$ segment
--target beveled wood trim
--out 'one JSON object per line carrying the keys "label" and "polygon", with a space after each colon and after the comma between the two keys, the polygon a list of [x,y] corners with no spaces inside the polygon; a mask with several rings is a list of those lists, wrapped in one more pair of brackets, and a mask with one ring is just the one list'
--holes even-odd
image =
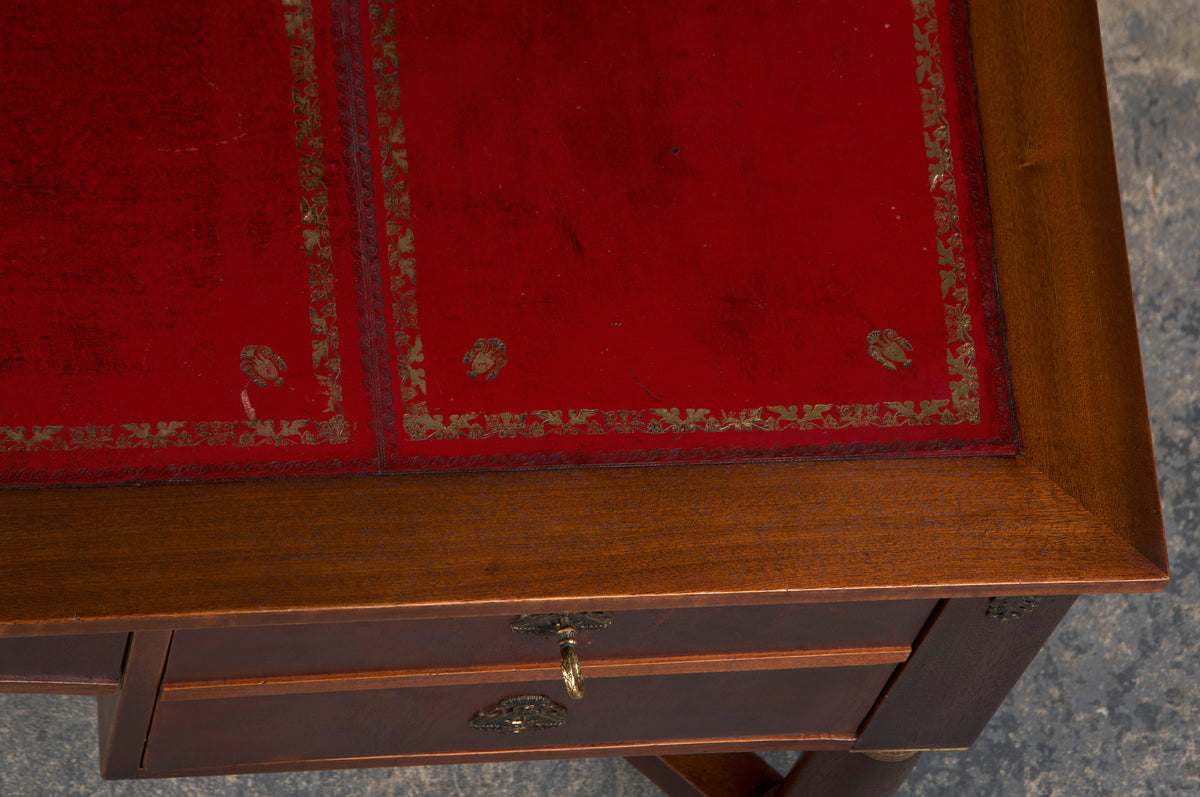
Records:
{"label": "beveled wood trim", "polygon": [[753,753],[728,753],[724,754],[629,757],[625,760],[671,797],[761,797],[782,779],[773,768]]}
{"label": "beveled wood trim", "polygon": [[[230,681],[165,683],[160,701],[179,701],[305,693],[353,691],[490,683],[510,683],[536,681],[561,682],[561,666],[556,662],[551,665],[486,666],[452,669],[447,668],[375,673],[361,673]],[[715,672],[752,672],[769,670],[861,666],[904,662],[911,648],[897,646],[829,651],[806,651],[663,657],[632,659],[588,659],[584,667],[585,678],[637,677]]]}
{"label": "beveled wood trim", "polygon": [[616,609],[1037,592],[1134,591],[1161,587],[1161,571],[1028,462],[1016,457],[852,461],[459,474],[0,492],[0,527],[12,530],[18,554],[0,563],[6,585],[0,596],[2,623],[22,633],[307,621],[345,617],[413,617],[601,608]]}
{"label": "beveled wood trim", "polygon": [[115,694],[118,690],[116,681],[50,680],[20,679],[0,679],[0,693],[54,694],[99,696]]}
{"label": "beveled wood trim", "polygon": [[1095,0],[971,0],[970,30],[1002,308],[1022,455],[1160,570],[1164,587],[1168,569],[1127,257],[1106,89],[1099,23]]}
{"label": "beveled wood trim", "polygon": [[715,740],[700,740],[621,745],[597,745],[582,747],[532,747],[517,751],[457,752],[396,756],[286,761],[181,770],[142,770],[137,776],[145,778],[284,772],[315,770],[473,763],[581,758],[648,756],[782,750],[836,751],[849,749],[853,738],[831,735],[787,737],[743,737]]}

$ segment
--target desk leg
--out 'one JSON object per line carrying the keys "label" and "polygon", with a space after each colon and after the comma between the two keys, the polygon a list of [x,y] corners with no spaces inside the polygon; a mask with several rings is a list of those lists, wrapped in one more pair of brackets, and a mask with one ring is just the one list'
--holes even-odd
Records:
{"label": "desk leg", "polygon": [[[856,750],[886,754],[899,751],[967,748],[975,739],[1075,601],[1075,596],[1042,597],[1032,609],[1008,616],[994,612],[987,597],[943,600],[916,642],[910,659],[900,666],[859,731]],[[626,759],[672,797],[764,797],[779,777],[753,753],[635,758]],[[902,785],[920,756],[915,755],[900,761],[880,761],[860,752],[806,752],[771,797],[887,797]]]}
{"label": "desk leg", "polygon": [[782,783],[778,774],[757,756],[749,753],[626,758],[626,760],[671,797],[890,797],[903,783],[915,765],[919,753],[899,762],[878,761],[865,755],[838,751],[824,752],[805,752]]}
{"label": "desk leg", "polygon": [[671,797],[762,797],[781,780],[773,768],[753,753],[718,754],[630,757],[625,760]]}
{"label": "desk leg", "polygon": [[1075,601],[1075,596],[1043,597],[1036,607],[1018,616],[1003,618],[995,616],[988,598],[963,598],[943,601],[918,639],[909,660],[900,666],[860,729],[855,751],[962,749],[971,746]]}
{"label": "desk leg", "polygon": [[905,781],[919,758],[919,753],[901,761],[889,762],[876,760],[862,754],[836,751],[805,752],[780,785],[773,797],[868,797],[891,797]]}

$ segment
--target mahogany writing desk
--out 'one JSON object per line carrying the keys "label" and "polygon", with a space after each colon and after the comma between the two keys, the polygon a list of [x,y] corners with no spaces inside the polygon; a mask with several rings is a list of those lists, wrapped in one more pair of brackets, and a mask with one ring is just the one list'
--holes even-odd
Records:
{"label": "mahogany writing desk", "polygon": [[[2,179],[16,209],[6,218],[3,282],[9,304],[0,427],[0,676],[6,689],[98,694],[103,774],[130,777],[587,756],[623,756],[672,794],[889,794],[923,750],[968,746],[1080,592],[1159,590],[1167,571],[1117,195],[1095,12],[1087,3],[912,2],[637,15],[596,5],[457,10],[417,3],[286,1],[189,10],[78,8],[66,23],[15,3],[0,12],[15,41]],[[809,750],[783,783],[748,750]]]}

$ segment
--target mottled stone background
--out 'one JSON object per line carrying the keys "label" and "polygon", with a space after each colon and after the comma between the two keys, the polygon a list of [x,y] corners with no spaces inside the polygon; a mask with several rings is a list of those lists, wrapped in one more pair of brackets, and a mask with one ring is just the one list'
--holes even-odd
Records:
{"label": "mottled stone background", "polygon": [[[907,797],[1054,797],[1200,794],[1200,761],[1195,732],[1200,723],[1200,596],[1197,531],[1200,514],[1200,140],[1200,0],[1100,0],[1117,155],[1162,499],[1173,569],[1173,585],[1162,595],[1083,597],[976,744],[966,753],[926,754],[901,794]],[[17,695],[0,697],[0,795],[204,795],[305,795],[371,797],[466,795],[581,795],[600,797],[646,797],[659,793],[621,760],[371,770],[139,782],[104,782],[98,777],[94,702],[87,698]],[[789,756],[771,756],[772,762],[785,767]]]}

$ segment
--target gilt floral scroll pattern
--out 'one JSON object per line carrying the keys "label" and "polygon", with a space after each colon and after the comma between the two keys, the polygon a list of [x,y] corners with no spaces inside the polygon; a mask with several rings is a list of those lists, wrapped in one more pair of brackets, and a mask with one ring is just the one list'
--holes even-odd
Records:
{"label": "gilt floral scroll pattern", "polygon": [[405,131],[400,111],[400,83],[398,77],[398,46],[395,12],[390,2],[374,2],[369,8],[372,30],[372,54],[380,138],[379,145],[381,172],[384,188],[385,233],[395,329],[394,340],[397,352],[402,407],[409,408],[422,407],[426,389],[422,364],[424,357],[419,333],[415,292],[416,274],[410,197],[408,187],[408,161]]}
{"label": "gilt floral scroll pattern", "polygon": [[647,410],[582,410],[452,414],[448,416],[410,413],[405,416],[405,430],[410,438],[423,439],[542,437],[549,435],[646,433],[655,434],[698,432],[761,431],[784,431],[956,423],[947,399],[873,404],[768,406],[744,410],[715,412],[701,408],[654,408]]}
{"label": "gilt floral scroll pattern", "polygon": [[921,94],[925,143],[931,192],[934,200],[941,293],[946,312],[947,356],[954,423],[979,423],[980,418],[978,373],[975,364],[975,348],[970,334],[971,320],[968,310],[968,293],[957,202],[957,191],[944,96],[945,85],[934,0],[912,0],[914,15],[914,35],[917,58],[916,76]]}
{"label": "gilt floral scroll pattern", "polygon": [[592,434],[789,431],[969,424],[980,423],[977,375],[968,299],[949,126],[945,118],[944,79],[934,0],[912,0],[914,41],[917,55],[916,78],[922,102],[924,143],[937,232],[936,247],[942,298],[946,315],[949,397],[924,400],[852,404],[823,403],[767,406],[732,410],[689,408],[535,410],[519,412],[441,414],[430,410],[427,402],[423,351],[417,322],[415,262],[408,182],[408,154],[401,114],[401,91],[398,61],[399,34],[392,0],[372,0],[371,11],[378,123],[387,197],[385,220],[389,250],[404,429],[409,439],[428,440],[505,438]]}
{"label": "gilt floral scroll pattern", "polygon": [[299,209],[310,299],[309,316],[314,374],[326,398],[327,419],[210,421],[172,421],[73,426],[62,425],[0,426],[0,452],[41,451],[66,451],[84,449],[127,449],[231,445],[239,447],[336,444],[348,442],[350,429],[342,409],[341,369],[328,217],[328,195],[324,180],[322,122],[318,99],[311,0],[282,0],[283,19],[289,44],[293,84],[292,93],[299,164]]}
{"label": "gilt floral scroll pattern", "polygon": [[328,212],[328,194],[324,179],[322,124],[315,64],[311,0],[283,0],[285,21],[292,54],[293,96],[296,119],[296,144],[300,162],[300,204],[303,244],[309,270],[310,314],[310,331],[312,343],[312,362],[316,378],[327,399],[326,412],[333,417],[342,417],[341,363],[338,342],[337,311],[333,290],[335,279],[333,275]]}

